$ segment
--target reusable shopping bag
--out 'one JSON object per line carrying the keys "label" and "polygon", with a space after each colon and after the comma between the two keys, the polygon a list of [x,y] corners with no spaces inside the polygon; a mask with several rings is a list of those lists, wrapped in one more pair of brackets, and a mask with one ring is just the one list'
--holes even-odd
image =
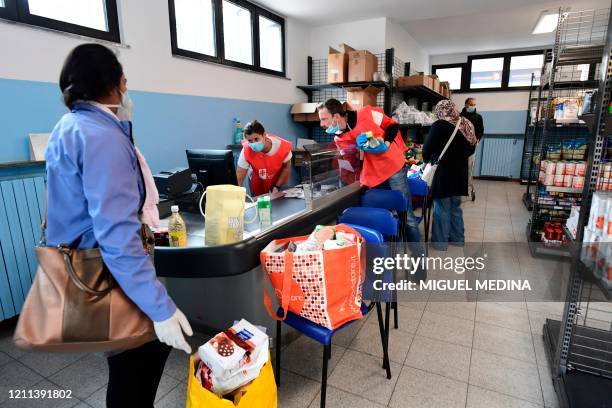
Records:
{"label": "reusable shopping bag", "polygon": [[195,376],[195,369],[200,360],[197,353],[190,357],[186,408],[277,408],[277,389],[273,371],[268,353],[268,360],[263,367],[257,377],[248,385],[234,396],[234,400],[223,399],[202,386]]}
{"label": "reusable shopping bag", "polygon": [[[208,186],[204,194],[206,197],[205,212],[202,214],[205,218],[205,245],[223,245],[243,240],[244,224],[244,217],[246,193],[246,188],[232,185],[214,185]],[[252,220],[248,220],[247,223],[252,223],[257,216],[255,211],[255,216]]]}
{"label": "reusable shopping bag", "polygon": [[301,252],[297,253],[286,250],[277,253],[278,249],[290,242],[298,243],[307,240],[307,236],[289,238],[272,241],[260,254],[262,268],[269,278],[278,302],[285,313],[279,317],[272,308],[272,303],[264,285],[264,304],[270,316],[278,320],[284,320],[287,310],[328,329],[334,329],[347,322],[361,318],[362,288],[365,275],[365,246],[359,233],[344,224],[333,226],[334,232],[344,232],[355,234],[358,243],[335,249]]}

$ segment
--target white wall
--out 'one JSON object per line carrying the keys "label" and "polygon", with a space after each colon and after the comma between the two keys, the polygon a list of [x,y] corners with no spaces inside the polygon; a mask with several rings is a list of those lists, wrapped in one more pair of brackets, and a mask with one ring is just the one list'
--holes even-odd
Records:
{"label": "white wall", "polygon": [[[119,0],[122,41],[130,48],[119,48],[120,60],[124,67],[130,89],[146,91],[285,103],[292,103],[306,99],[304,94],[295,87],[307,82],[307,55],[309,36],[307,27],[291,18],[286,20],[287,75],[291,80],[244,71],[204,62],[175,57],[171,55],[168,2],[141,0]],[[7,22],[0,21],[0,53],[2,60],[0,67],[0,78],[52,82],[57,82],[62,64],[69,51],[77,45],[88,40]]]}
{"label": "white wall", "polygon": [[310,56],[316,59],[327,58],[329,46],[336,48],[342,43],[346,43],[352,47],[360,50],[364,49],[376,53],[384,52],[386,44],[385,39],[385,26],[386,18],[371,19],[331,25],[313,27],[310,32]]}
{"label": "white wall", "polygon": [[394,48],[396,57],[405,62],[411,62],[411,70],[430,73],[429,56],[406,30],[401,25],[396,23],[389,19],[386,19],[385,40],[386,48]]}

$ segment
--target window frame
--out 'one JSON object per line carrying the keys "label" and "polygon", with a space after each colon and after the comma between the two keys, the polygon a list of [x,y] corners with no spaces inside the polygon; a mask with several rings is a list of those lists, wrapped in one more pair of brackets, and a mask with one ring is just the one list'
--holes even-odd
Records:
{"label": "window frame", "polygon": [[0,18],[3,18],[30,25],[73,34],[84,36],[116,43],[121,43],[117,4],[117,0],[105,0],[105,9],[108,27],[108,31],[104,31],[88,27],[53,19],[46,17],[34,15],[30,13],[28,0],[5,0],[5,5],[4,9],[0,9]]}
{"label": "window frame", "polygon": [[[497,92],[520,91],[530,90],[533,87],[527,86],[520,86],[510,87],[509,84],[511,58],[516,56],[539,55],[545,55],[545,51],[551,51],[547,49],[539,49],[537,50],[519,51],[499,53],[468,55],[466,63],[442,64],[432,65],[432,74],[435,74],[436,69],[443,68],[463,67],[462,74],[461,88],[453,91],[459,93],[488,92]],[[487,59],[490,58],[503,58],[502,80],[500,87],[476,88],[471,88],[470,85],[472,70],[472,61],[478,59]],[[539,85],[539,81],[533,85],[534,90]]]}
{"label": "window frame", "polygon": [[[170,24],[171,50],[173,56],[179,56],[232,67],[242,69],[253,72],[261,73],[286,78],[286,40],[285,19],[282,17],[245,0],[225,0],[237,6],[245,8],[251,12],[251,29],[253,65],[226,59],[225,56],[225,44],[223,32],[224,27],[223,18],[223,0],[211,0],[213,5],[214,15],[214,24],[216,56],[208,55],[183,49],[178,47],[177,40],[175,6],[175,0],[168,0]],[[260,47],[259,24],[259,15],[279,24],[281,27],[281,52],[282,72],[260,67]]]}
{"label": "window frame", "polygon": [[437,70],[439,69],[456,68],[461,68],[461,72],[460,85],[459,89],[453,89],[450,91],[457,92],[458,92],[464,89],[464,80],[466,65],[465,63],[453,63],[451,64],[442,64],[432,65],[432,74],[434,74],[435,75]]}

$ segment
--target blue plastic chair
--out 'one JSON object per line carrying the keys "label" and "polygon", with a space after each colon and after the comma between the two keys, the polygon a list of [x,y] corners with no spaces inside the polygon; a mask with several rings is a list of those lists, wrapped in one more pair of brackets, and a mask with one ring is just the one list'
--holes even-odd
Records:
{"label": "blue plastic chair", "polygon": [[[276,384],[280,386],[281,345],[282,333],[282,324],[283,322],[299,332],[309,337],[323,345],[323,357],[322,380],[320,407],[324,408],[326,401],[326,393],[328,366],[328,361],[331,357],[331,342],[334,334],[355,322],[354,321],[348,322],[338,328],[331,330],[316,324],[300,316],[288,311],[283,321],[277,321],[276,331],[275,370]],[[386,371],[387,378],[391,379],[391,374],[388,353],[388,338],[384,329],[382,317],[382,309],[379,302],[372,302],[375,303],[367,306],[363,302],[361,307],[362,315],[366,315],[376,306],[383,351],[383,367]],[[361,234],[366,242],[381,243],[385,242],[382,235],[377,231],[364,227],[349,225]],[[283,311],[281,307],[277,311],[277,316],[283,316]]]}
{"label": "blue plastic chair", "polygon": [[429,239],[430,213],[431,209],[429,197],[430,190],[426,182],[421,179],[422,178],[408,178],[409,189],[411,193],[412,199],[413,209],[422,208],[422,216],[417,218],[419,222],[424,221],[425,241],[427,243]]}
{"label": "blue plastic chair", "polygon": [[[339,223],[359,225],[368,228],[373,229],[381,233],[384,237],[386,242],[397,242],[399,231],[399,219],[394,216],[388,209],[369,207],[352,207],[344,210],[338,219]],[[385,319],[385,331],[388,337],[389,329],[389,304],[394,309],[394,328],[398,329],[398,313],[397,302],[392,300],[390,303],[386,302]],[[401,192],[389,190],[379,190],[397,193],[404,197]]]}

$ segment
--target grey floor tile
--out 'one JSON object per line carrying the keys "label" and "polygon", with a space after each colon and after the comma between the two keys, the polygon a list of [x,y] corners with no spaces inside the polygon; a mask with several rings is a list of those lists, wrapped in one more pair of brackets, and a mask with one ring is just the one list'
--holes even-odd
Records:
{"label": "grey floor tile", "polygon": [[465,408],[468,384],[413,368],[404,366],[394,391],[389,406],[393,408],[418,407],[419,408]]}
{"label": "grey floor tile", "polygon": [[86,356],[86,353],[40,353],[26,353],[18,359],[19,361],[44,377],[48,377],[66,367]]}
{"label": "grey floor tile", "polygon": [[406,359],[404,365],[430,372],[464,382],[468,382],[469,375],[471,348],[420,336],[415,336]]}
{"label": "grey floor tile", "polygon": [[0,366],[1,366],[8,363],[13,361],[13,359],[7,354],[0,351]]}
{"label": "grey floor tile", "polygon": [[155,408],[181,408],[186,406],[186,400],[187,394],[186,392],[187,388],[185,384],[182,383],[177,386],[159,401],[155,403]]}
{"label": "grey floor tile", "polygon": [[553,315],[562,315],[564,307],[564,302],[527,302],[527,307],[528,311],[532,312],[533,311]]}
{"label": "grey floor tile", "polygon": [[0,333],[0,350],[5,353],[14,358],[17,359],[24,355],[26,352],[17,348],[14,344],[12,336],[13,336],[13,329]]}
{"label": "grey floor tile", "polygon": [[441,301],[435,300],[436,301],[429,300],[426,311],[448,316],[456,317],[473,321],[475,318],[476,302],[466,301]]}
{"label": "grey floor tile", "polygon": [[531,333],[531,329],[526,309],[514,307],[510,304],[503,304],[491,302],[478,302],[476,313],[476,321],[490,324],[515,330],[522,331],[526,333]]}
{"label": "grey floor tile", "polygon": [[106,408],[106,402],[107,386],[105,385],[96,391],[86,399],[85,398],[85,402],[89,405],[94,408]]}
{"label": "grey floor tile", "polygon": [[556,315],[547,313],[543,313],[535,311],[529,311],[528,314],[532,335],[543,335],[543,329],[546,319],[551,319],[561,321],[561,315]]}
{"label": "grey floor tile", "polygon": [[320,382],[314,381],[285,370],[281,370],[281,383],[278,389],[278,406],[285,408],[307,408],[317,395],[321,386]]}
{"label": "grey floor tile", "polygon": [[[287,370],[311,379],[316,381],[320,381],[322,373],[323,349],[323,345],[305,336],[302,336],[293,342],[282,352],[281,359],[281,367]],[[346,349],[332,344],[332,357],[328,364],[328,374],[332,372],[344,353]]]}
{"label": "grey floor tile", "polygon": [[[423,313],[423,309],[416,308],[411,308],[408,306],[403,306],[402,304],[398,304],[398,328],[397,330],[408,333],[415,333],[419,324],[421,317]],[[375,311],[370,312],[371,315],[366,322],[366,324],[379,326]],[[391,330],[395,330],[393,327],[393,309],[390,313]],[[385,312],[385,307],[383,304],[383,317]]]}
{"label": "grey floor tile", "polygon": [[87,398],[102,387],[108,382],[108,368],[106,359],[97,355],[91,354],[86,357],[77,361],[53,375],[49,377],[49,380],[68,390],[72,390],[76,397],[83,400]]}
{"label": "grey floor tile", "polygon": [[[337,388],[330,386],[327,387],[326,402],[326,406],[336,408],[382,408],[386,405],[381,405],[371,401],[346,392]],[[316,397],[309,406],[309,408],[316,408],[320,407],[320,393],[318,393]],[[284,405],[279,405],[279,407],[284,407]]]}
{"label": "grey floor tile", "polygon": [[539,373],[542,392],[545,406],[548,408],[557,408],[560,406],[556,392],[554,388],[551,371],[548,365],[539,365],[538,368]]}
{"label": "grey floor tile", "polygon": [[423,336],[465,346],[471,347],[472,342],[474,322],[459,318],[441,315],[426,311],[423,315],[417,331],[417,335]]}
{"label": "grey floor tile", "polygon": [[378,403],[383,405],[387,405],[390,399],[402,365],[391,362],[391,367],[392,379],[386,379],[386,372],[382,368],[381,360],[379,358],[351,350],[347,350],[328,380],[328,384],[348,392]]}
{"label": "grey floor tile", "polygon": [[75,404],[74,408],[91,408],[90,405],[86,404],[87,403],[80,401],[82,402],[79,402],[76,406]]}
{"label": "grey floor tile", "polygon": [[543,403],[538,372],[537,365],[502,356],[497,355],[484,351],[474,349],[472,352],[469,383],[473,385],[504,394],[513,396],[517,398],[527,400],[540,405]]}
{"label": "grey floor tile", "polygon": [[163,398],[166,395],[173,389],[181,383],[181,382],[166,374],[163,374],[158,387],[155,400],[156,402]]}
{"label": "grey floor tile", "polygon": [[466,408],[538,408],[542,406],[530,402],[492,391],[470,385],[468,391],[468,395]]}
{"label": "grey floor tile", "polygon": [[41,381],[43,378],[27,367],[17,361],[13,361],[4,365],[0,370],[0,403],[1,403],[9,399],[9,390],[24,389],[30,389],[35,384]]}
{"label": "grey floor tile", "polygon": [[536,363],[533,342],[531,334],[484,323],[477,322],[475,328],[473,347],[474,348],[532,363]]}
{"label": "grey floor tile", "polygon": [[[332,338],[332,343],[344,347],[348,347],[367,320],[367,316],[354,322],[350,325],[346,327],[334,334]],[[375,309],[369,313],[374,313],[375,318]]]}
{"label": "grey floor tile", "polygon": [[[382,360],[383,354],[382,344],[378,325],[364,325],[348,348],[378,357]],[[389,357],[391,361],[401,364],[403,364],[411,344],[413,338],[412,334],[403,331],[390,329],[389,338]]]}
{"label": "grey floor tile", "polygon": [[[1,406],[4,408],[50,408],[70,408],[82,402],[73,396],[71,398],[67,398],[69,395],[64,394],[57,397],[57,398],[49,397],[34,399],[9,399]],[[61,390],[61,388],[46,380],[40,382],[27,388],[27,390],[37,391],[48,391]],[[58,398],[62,395],[65,398]]]}
{"label": "grey floor tile", "polygon": [[178,380],[186,383],[188,377],[189,361],[189,357],[184,351],[178,350],[173,348],[168,358],[164,369],[164,373]]}

